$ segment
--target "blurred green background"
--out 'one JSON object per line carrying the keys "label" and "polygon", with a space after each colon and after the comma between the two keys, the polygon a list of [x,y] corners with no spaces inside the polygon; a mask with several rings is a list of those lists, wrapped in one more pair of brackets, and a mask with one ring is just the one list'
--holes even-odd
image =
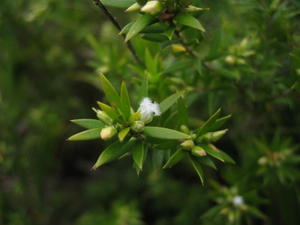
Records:
{"label": "blurred green background", "polygon": [[[169,71],[175,77],[162,77],[159,83],[153,80],[153,95],[161,99],[176,90],[185,89],[189,91],[190,114],[195,120],[204,119],[217,108],[221,106],[225,112],[233,116],[228,126],[230,133],[219,145],[238,162],[233,166],[223,165],[218,172],[207,170],[208,176],[219,183],[208,182],[203,188],[191,168],[184,164],[163,172],[149,161],[146,170],[138,177],[130,160],[122,160],[105,166],[95,171],[90,170],[103,146],[102,141],[68,143],[64,140],[79,130],[68,121],[75,118],[93,118],[94,114],[91,109],[103,95],[96,76],[99,71],[103,72],[118,85],[123,79],[132,87],[130,95],[135,98],[134,92],[138,87],[140,72],[114,28],[91,0],[2,0],[0,6],[0,225],[70,225],[121,225],[232,224],[221,219],[227,211],[219,214],[211,212],[215,220],[205,213],[222,202],[219,195],[230,195],[221,187],[236,188],[245,198],[245,202],[257,209],[243,224],[299,225],[300,199],[299,174],[300,90],[300,2],[295,0],[204,0],[199,2],[212,9],[201,16],[202,22],[208,30],[199,44],[199,53],[207,68],[201,66],[197,60],[186,61],[182,55],[166,57],[166,64],[182,62],[188,65],[181,71]],[[154,56],[160,49],[158,44],[136,39],[133,43],[142,59],[147,45]],[[123,26],[131,17],[119,9],[111,9]],[[266,165],[265,160],[271,160],[271,166]],[[279,154],[279,164],[276,157],[275,151]],[[160,55],[167,55],[165,48]]]}

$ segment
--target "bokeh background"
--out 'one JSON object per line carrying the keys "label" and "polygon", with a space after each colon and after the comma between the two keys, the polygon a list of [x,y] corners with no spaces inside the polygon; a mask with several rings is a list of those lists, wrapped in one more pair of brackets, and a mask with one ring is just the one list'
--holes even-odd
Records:
{"label": "bokeh background", "polygon": [[[165,77],[152,83],[154,96],[158,100],[178,90],[186,89],[189,93],[190,113],[194,120],[205,119],[220,105],[225,113],[233,115],[227,126],[231,131],[218,145],[236,160],[236,165],[219,165],[219,172],[207,169],[207,176],[216,182],[207,182],[203,188],[197,177],[189,166],[183,163],[168,171],[161,170],[149,160],[143,173],[138,176],[133,168],[130,160],[126,159],[106,165],[96,171],[89,170],[104,146],[101,141],[80,142],[70,143],[65,140],[79,129],[68,121],[75,118],[91,118],[96,117],[91,109],[103,96],[97,77],[98,72],[104,72],[117,86],[124,79],[132,89],[130,95],[134,99],[141,71],[135,63],[115,29],[91,0],[1,0],[0,7],[0,224],[7,225],[135,225],[232,224],[221,218],[227,213],[207,212],[237,192],[244,197],[246,203],[254,208],[243,224],[299,225],[300,199],[299,175],[300,91],[300,2],[295,0],[204,0],[199,2],[212,10],[201,14],[200,18],[207,31],[199,45],[198,51],[207,68],[196,62],[187,61],[179,54],[176,59],[169,57],[167,62],[181,62],[182,70],[171,69],[167,72],[175,75],[171,78]],[[153,55],[162,50],[159,44],[138,39],[132,41],[142,59],[147,45]],[[110,9],[123,26],[135,16],[126,14],[122,9]],[[166,56],[169,49],[164,49],[161,54]],[[211,214],[216,220],[210,219]]]}

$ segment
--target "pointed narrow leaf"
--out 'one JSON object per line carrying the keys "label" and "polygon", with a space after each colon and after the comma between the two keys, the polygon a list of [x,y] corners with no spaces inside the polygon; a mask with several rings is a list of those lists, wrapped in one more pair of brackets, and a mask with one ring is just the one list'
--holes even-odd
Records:
{"label": "pointed narrow leaf", "polygon": [[148,82],[149,84],[148,80],[148,76],[149,75],[145,74],[143,79],[142,82],[141,89],[140,94],[141,92],[141,98],[149,97],[148,96],[148,91],[149,87]]}
{"label": "pointed narrow leaf", "polygon": [[211,129],[212,130],[216,130],[222,127],[225,122],[232,117],[230,116],[232,115],[228,115],[217,119]]}
{"label": "pointed narrow leaf", "polygon": [[198,159],[201,163],[206,165],[216,170],[217,170],[217,168],[213,160],[206,156],[207,157],[202,157],[198,158]]}
{"label": "pointed narrow leaf", "polygon": [[209,144],[210,145],[201,145],[201,147],[203,147],[208,154],[217,159],[223,162],[227,162],[230,163],[235,164],[235,162],[229,155],[222,151],[218,149],[213,145]]}
{"label": "pointed narrow leaf", "polygon": [[102,128],[104,127],[104,123],[99,120],[93,119],[73,119],[75,120],[71,120],[71,122],[76,124],[82,127],[89,129],[98,128]]}
{"label": "pointed narrow leaf", "polygon": [[204,174],[203,170],[201,166],[195,159],[190,156],[189,155],[189,159],[193,167],[197,173],[199,177],[202,184],[203,186],[204,182]]}
{"label": "pointed narrow leaf", "polygon": [[222,204],[220,205],[218,205],[209,209],[209,210],[202,215],[202,219],[210,219],[216,217],[214,216],[220,214],[220,212],[224,207],[224,205]]}
{"label": "pointed narrow leaf", "polygon": [[128,143],[125,144],[118,141],[110,145],[102,152],[101,153],[96,162],[92,168],[93,169],[95,169],[107,163],[119,158],[120,157],[130,150],[130,147],[135,143],[135,139],[131,139]]}
{"label": "pointed narrow leaf", "polygon": [[262,219],[265,220],[267,219],[267,216],[263,214],[260,210],[254,207],[250,206],[247,207],[247,212],[248,212],[254,216]]}
{"label": "pointed narrow leaf", "polygon": [[130,115],[130,107],[131,109],[130,103],[131,105],[130,100],[127,88],[125,82],[122,82],[121,88],[120,101],[120,108],[125,117],[126,120]]}
{"label": "pointed narrow leaf", "polygon": [[129,22],[131,23],[126,24],[119,33],[119,35],[126,34],[127,34],[130,28],[134,22]]}
{"label": "pointed narrow leaf", "polygon": [[118,133],[118,137],[121,143],[124,139],[125,139],[128,134],[130,130],[129,126],[128,128],[125,128]]}
{"label": "pointed narrow leaf", "polygon": [[120,8],[127,8],[135,2],[134,0],[98,0],[100,1],[106,6]]}
{"label": "pointed narrow leaf", "polygon": [[196,132],[197,136],[203,135],[204,134],[209,131],[210,131],[214,124],[221,111],[221,109],[218,109],[198,130],[197,128]]}
{"label": "pointed narrow leaf", "polygon": [[112,119],[114,120],[118,118],[119,116],[115,109],[112,107],[99,101],[97,101],[98,106]]}
{"label": "pointed narrow leaf", "polygon": [[178,99],[177,108],[178,114],[177,112],[178,120],[177,118],[178,122],[178,126],[183,125],[187,125],[188,123],[188,115],[187,108],[182,98],[181,97]]}
{"label": "pointed narrow leaf", "polygon": [[176,93],[172,95],[163,100],[160,104],[160,106],[161,114],[165,112],[174,104],[175,104],[180,96],[180,94],[178,93]]}
{"label": "pointed narrow leaf", "polygon": [[145,62],[146,68],[149,72],[149,73],[153,75],[157,73],[157,62],[158,64],[157,58],[157,54],[156,57],[152,56],[152,55],[148,49],[146,49],[145,52]]}
{"label": "pointed narrow leaf", "polygon": [[193,16],[189,14],[185,13],[179,13],[174,19],[177,23],[200,30],[200,31],[205,32],[205,30],[201,23],[200,23],[198,19],[197,19]]}
{"label": "pointed narrow leaf", "polygon": [[167,128],[159,127],[152,127],[148,126],[144,128],[144,134],[150,137],[152,137],[162,139],[176,140],[185,139],[189,138],[190,136],[184,133],[180,132],[179,131]]}
{"label": "pointed narrow leaf", "polygon": [[146,27],[143,31],[143,33],[152,33],[150,34],[157,33],[163,33],[168,29],[168,25],[162,22],[158,22],[160,23],[155,23],[151,25]]}
{"label": "pointed narrow leaf", "polygon": [[163,169],[170,168],[172,167],[180,161],[181,161],[186,154],[187,153],[183,150],[181,149],[179,149],[172,155],[171,156],[163,167]]}
{"label": "pointed narrow leaf", "polygon": [[142,14],[134,23],[130,28],[126,36],[125,41],[126,42],[128,41],[139,33],[148,25],[154,20],[154,17],[152,15],[148,14]]}
{"label": "pointed narrow leaf", "polygon": [[119,96],[117,92],[108,79],[102,74],[101,73],[100,78],[101,84],[106,97],[109,102],[114,106],[118,105],[120,100]]}
{"label": "pointed narrow leaf", "polygon": [[92,129],[86,130],[85,131],[78,133],[68,138],[69,141],[76,141],[87,140],[100,139],[100,133],[102,129],[103,128],[96,128]]}
{"label": "pointed narrow leaf", "polygon": [[159,42],[159,43],[170,40],[167,37],[167,36],[160,34],[144,34],[140,37],[143,39],[155,42]]}
{"label": "pointed narrow leaf", "polygon": [[144,161],[145,152],[144,143],[140,141],[139,142],[135,142],[137,143],[132,147],[132,156],[135,163],[139,170],[142,170]]}

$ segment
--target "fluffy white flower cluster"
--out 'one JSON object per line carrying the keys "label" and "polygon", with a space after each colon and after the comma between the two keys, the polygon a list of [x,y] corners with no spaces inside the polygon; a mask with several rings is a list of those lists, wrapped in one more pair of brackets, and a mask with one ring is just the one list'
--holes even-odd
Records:
{"label": "fluffy white flower cluster", "polygon": [[244,200],[242,196],[236,196],[233,198],[233,202],[234,206],[240,206],[244,204]]}
{"label": "fluffy white flower cluster", "polygon": [[161,114],[159,106],[159,104],[155,102],[151,102],[153,101],[149,98],[147,97],[141,101],[138,111],[139,112],[141,113],[141,120],[145,122],[146,123],[151,121],[153,117],[154,116],[158,116]]}

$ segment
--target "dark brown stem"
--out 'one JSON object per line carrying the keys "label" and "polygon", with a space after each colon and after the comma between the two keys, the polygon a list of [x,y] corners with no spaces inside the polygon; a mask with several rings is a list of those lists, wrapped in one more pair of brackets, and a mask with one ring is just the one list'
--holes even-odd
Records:
{"label": "dark brown stem", "polygon": [[[118,30],[120,32],[122,29],[120,25],[113,15],[111,13],[103,4],[100,0],[93,0],[94,4],[99,8],[101,9],[111,22]],[[144,65],[144,64],[138,56],[135,51],[130,41],[127,41],[126,44],[129,50],[135,59],[139,64]],[[125,40],[125,34],[120,35],[122,36],[123,40]]]}
{"label": "dark brown stem", "polygon": [[175,34],[179,39],[180,43],[184,46],[186,50],[191,56],[196,57],[197,57],[197,54],[191,49],[189,47],[184,38],[185,37],[182,37],[181,33],[177,30],[175,30]]}

